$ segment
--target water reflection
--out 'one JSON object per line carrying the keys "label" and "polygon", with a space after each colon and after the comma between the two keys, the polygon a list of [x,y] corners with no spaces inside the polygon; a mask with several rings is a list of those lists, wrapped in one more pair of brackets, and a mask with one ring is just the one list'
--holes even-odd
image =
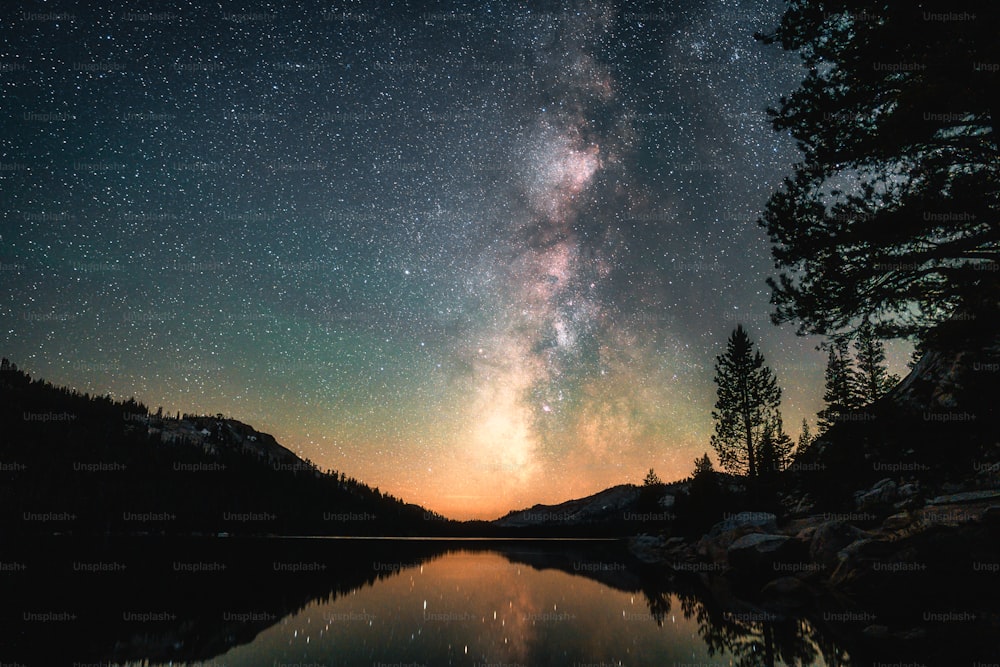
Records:
{"label": "water reflection", "polygon": [[[128,568],[105,574],[67,569],[67,551],[52,549],[21,555],[22,560],[38,558],[27,571],[67,574],[60,587],[43,587],[29,576],[7,580],[5,592],[14,609],[66,610],[78,619],[58,626],[14,618],[14,654],[0,657],[26,664],[69,664],[102,661],[112,664],[311,665],[670,665],[691,667],[713,665],[849,665],[846,651],[804,618],[774,614],[733,602],[720,603],[689,581],[672,581],[662,569],[644,568],[630,559],[619,543],[438,542],[233,540],[210,542],[102,545],[72,556],[73,562],[108,562],[111,555]],[[60,632],[61,642],[52,643],[53,630]]]}
{"label": "water reflection", "polygon": [[660,627],[642,596],[618,590],[584,577],[556,570],[540,571],[493,552],[460,551],[447,554],[367,588],[329,602],[318,602],[262,633],[252,644],[235,649],[221,658],[229,665],[259,665],[262,653],[278,663],[371,665],[379,663],[549,665],[596,664],[661,665],[684,661],[705,662],[710,658],[706,647],[695,641],[697,621],[671,617]]}

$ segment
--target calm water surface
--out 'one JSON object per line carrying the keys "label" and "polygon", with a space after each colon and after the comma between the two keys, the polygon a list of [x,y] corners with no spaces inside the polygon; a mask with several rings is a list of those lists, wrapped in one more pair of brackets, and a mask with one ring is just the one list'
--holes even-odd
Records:
{"label": "calm water surface", "polygon": [[[672,579],[665,568],[644,566],[630,557],[621,542],[266,539],[148,538],[91,543],[58,541],[0,548],[1,560],[27,564],[21,572],[0,581],[5,597],[0,612],[9,641],[0,642],[0,662],[27,665],[185,665],[303,667],[426,665],[558,667],[776,665],[853,665],[845,649],[803,616],[770,613],[732,598],[714,596],[689,579]],[[39,612],[73,616],[71,620],[39,622]],[[119,564],[123,567],[82,568],[85,563]]]}
{"label": "calm water surface", "polygon": [[404,569],[396,575],[332,601],[318,601],[260,634],[251,644],[233,649],[219,659],[229,665],[290,664],[366,665],[416,662],[431,665],[519,664],[526,665],[617,664],[632,665],[662,665],[677,662],[710,662],[707,649],[697,636],[697,622],[671,612],[660,627],[641,594],[621,592],[596,581],[557,570],[540,571],[489,552],[457,552],[418,566]]}
{"label": "calm water surface", "polygon": [[[575,560],[559,568],[540,569],[509,559],[518,555],[516,550],[505,555],[489,551],[457,551],[420,563],[373,561],[372,568],[392,575],[332,599],[317,600],[260,633],[252,642],[234,648],[207,664],[238,666],[380,665],[563,666],[645,665],[687,667],[735,664],[733,654],[721,655],[717,646],[714,653],[706,642],[705,610],[696,599],[684,600],[676,594],[655,595],[653,606],[645,593],[619,590],[586,575],[630,582],[630,574],[622,563],[604,560]],[[765,630],[752,614],[728,616],[749,631],[733,645],[744,664],[784,664],[773,655],[764,655],[765,641],[758,647],[751,645],[762,638]],[[802,664],[827,664],[819,656]]]}

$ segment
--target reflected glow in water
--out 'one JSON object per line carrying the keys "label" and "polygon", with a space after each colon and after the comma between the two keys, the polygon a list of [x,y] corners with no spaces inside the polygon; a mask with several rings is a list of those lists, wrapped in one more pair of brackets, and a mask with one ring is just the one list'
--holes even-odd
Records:
{"label": "reflected glow in water", "polygon": [[420,565],[405,563],[372,563],[374,569],[399,570],[397,574],[333,600],[318,600],[261,633],[252,643],[234,648],[215,661],[228,666],[271,665],[532,665],[731,665],[730,656],[711,655],[700,635],[697,615],[686,619],[677,596],[667,596],[660,625],[643,594],[621,591],[589,578],[554,569],[539,570],[507,559],[497,553],[458,551]]}

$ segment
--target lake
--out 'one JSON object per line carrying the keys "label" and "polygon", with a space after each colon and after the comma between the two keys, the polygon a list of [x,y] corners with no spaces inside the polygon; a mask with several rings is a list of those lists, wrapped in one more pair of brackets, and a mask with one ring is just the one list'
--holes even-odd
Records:
{"label": "lake", "polygon": [[145,538],[87,543],[59,541],[4,547],[4,627],[10,631],[0,661],[25,665],[123,664],[303,667],[424,665],[605,667],[609,665],[699,667],[730,665],[852,665],[849,653],[813,616],[774,612],[735,600],[718,600],[699,586],[697,577],[675,580],[665,570],[635,562],[620,541],[519,541],[286,539],[179,539]]}
{"label": "lake", "polygon": [[[227,665],[466,665],[693,665],[728,664],[713,659],[705,642],[700,639],[698,619],[684,617],[681,600],[673,594],[658,601],[655,612],[642,592],[622,590],[580,574],[556,569],[540,570],[494,551],[452,551],[422,564],[374,563],[393,575],[334,599],[316,601],[261,633],[252,643],[237,647],[219,658]],[[616,573],[617,563],[597,561],[576,563],[588,572]]]}

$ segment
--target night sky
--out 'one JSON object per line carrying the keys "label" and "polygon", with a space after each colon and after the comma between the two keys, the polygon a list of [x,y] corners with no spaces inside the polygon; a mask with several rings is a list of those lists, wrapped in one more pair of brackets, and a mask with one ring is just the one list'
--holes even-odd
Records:
{"label": "night sky", "polygon": [[[825,357],[813,340],[769,323],[769,244],[755,217],[798,156],[791,138],[773,133],[764,112],[803,77],[795,56],[755,43],[752,33],[773,27],[784,5],[772,0],[711,0],[694,2],[523,4],[277,4],[153,3],[92,9],[81,3],[8,6],[0,24],[0,123],[0,351],[34,375],[84,391],[135,397],[169,412],[223,413],[262,429],[302,456],[454,518],[492,517],[540,502],[554,503],[641,478],[653,466],[665,481],[687,476],[699,454],[710,449],[713,363],[738,320],[752,332],[784,388],[783,413],[791,435],[820,408]],[[889,346],[893,372],[904,372],[907,348]]]}

